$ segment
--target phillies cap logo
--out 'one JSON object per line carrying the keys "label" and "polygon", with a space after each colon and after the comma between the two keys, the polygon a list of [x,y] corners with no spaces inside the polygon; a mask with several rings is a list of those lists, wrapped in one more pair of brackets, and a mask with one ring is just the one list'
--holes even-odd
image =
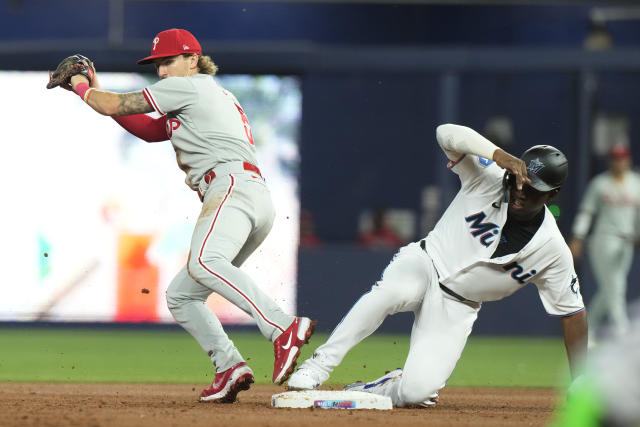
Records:
{"label": "phillies cap logo", "polygon": [[540,162],[539,158],[534,158],[536,159],[532,159],[527,167],[527,171],[536,174],[542,169],[546,166],[541,162]]}
{"label": "phillies cap logo", "polygon": [[159,42],[159,37],[155,37],[153,41],[153,46],[152,51],[155,51],[156,49],[156,47]]}

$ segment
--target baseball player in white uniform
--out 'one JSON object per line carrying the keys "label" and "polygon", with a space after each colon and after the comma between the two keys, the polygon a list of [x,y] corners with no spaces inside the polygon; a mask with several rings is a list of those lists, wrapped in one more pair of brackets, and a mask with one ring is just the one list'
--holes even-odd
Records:
{"label": "baseball player in white uniform", "polygon": [[629,327],[626,297],[627,279],[633,259],[634,245],[637,238],[638,212],[640,205],[640,174],[630,170],[631,163],[630,152],[626,146],[614,146],[609,154],[610,162],[609,170],[593,178],[588,187],[573,225],[573,237],[570,247],[575,258],[580,258],[583,251],[583,243],[592,227],[587,246],[590,264],[597,283],[598,289],[589,306],[588,317],[590,328],[590,343],[594,342],[595,334],[601,325],[604,317],[608,316],[612,324],[614,334],[620,336],[625,335]]}
{"label": "baseball player in white uniform", "polygon": [[[233,402],[238,392],[247,389],[254,380],[253,373],[224,331],[218,318],[204,304],[212,292],[218,293],[254,318],[262,334],[274,343],[275,356],[273,382],[282,384],[293,371],[301,347],[311,336],[315,323],[304,317],[297,317],[286,313],[239,268],[268,235],[274,219],[274,209],[269,191],[257,165],[253,137],[247,116],[235,96],[220,86],[214,77],[217,68],[209,56],[203,56],[200,44],[190,32],[182,29],[170,29],[160,33],[152,40],[151,55],[137,62],[155,64],[160,80],[138,92],[120,94],[100,90],[96,77],[91,80],[81,74],[71,77],[72,88],[95,111],[112,117],[131,133],[150,142],[170,140],[175,150],[178,166],[185,172],[187,185],[199,194],[203,204],[192,238],[188,263],[176,276],[167,290],[168,307],[177,322],[193,335],[215,365],[216,373],[213,383],[201,393],[201,400],[228,403]],[[162,116],[156,119],[144,114],[157,111]]]}
{"label": "baseball player in white uniform", "polygon": [[583,303],[570,252],[556,224],[555,219],[545,205],[559,190],[567,176],[567,160],[560,151],[550,146],[535,146],[525,152],[521,160],[505,152],[470,128],[446,123],[437,128],[437,140],[450,161],[448,167],[460,177],[461,188],[433,230],[425,239],[401,248],[376,284],[356,302],[328,339],[291,377],[288,383],[289,389],[313,389],[322,384],[351,348],[376,330],[387,315],[411,310],[415,315],[408,356],[403,369],[398,369],[370,383],[354,383],[346,388],[390,396],[395,406],[429,405],[434,403],[458,361],[483,302],[499,300],[530,284],[536,285],[546,313],[562,318],[564,337],[572,373],[576,375],[578,358],[586,351],[587,326]]}

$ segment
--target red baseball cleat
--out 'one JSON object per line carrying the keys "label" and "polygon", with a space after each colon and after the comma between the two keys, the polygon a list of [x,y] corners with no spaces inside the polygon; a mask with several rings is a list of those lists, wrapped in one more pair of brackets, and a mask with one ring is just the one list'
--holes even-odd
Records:
{"label": "red baseball cleat", "polygon": [[221,403],[233,403],[236,399],[237,394],[241,391],[250,389],[250,384],[254,382],[254,377],[252,371],[245,362],[241,362],[227,370],[216,374],[213,382],[210,387],[202,391],[200,399],[202,401]]}
{"label": "red baseball cleat", "polygon": [[317,321],[312,321],[308,318],[304,317],[297,317],[294,321],[274,342],[274,352],[275,356],[273,378],[273,383],[277,384],[281,384],[285,382],[293,372],[302,346],[310,341],[309,339],[313,333]]}

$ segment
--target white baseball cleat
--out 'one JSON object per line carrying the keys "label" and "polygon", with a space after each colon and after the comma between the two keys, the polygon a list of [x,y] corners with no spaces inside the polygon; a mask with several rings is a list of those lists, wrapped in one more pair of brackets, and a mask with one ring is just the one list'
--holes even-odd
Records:
{"label": "white baseball cleat", "polygon": [[[385,392],[392,384],[398,381],[402,378],[403,373],[402,369],[398,368],[387,373],[383,376],[373,381],[366,383],[359,381],[346,386],[343,390],[354,391],[358,391],[376,394],[387,395]],[[424,401],[409,406],[429,407],[434,405],[438,402],[439,396],[438,390]]]}
{"label": "white baseball cleat", "polygon": [[437,390],[435,393],[431,395],[428,399],[415,405],[415,406],[424,407],[428,407],[433,406],[437,404],[439,399],[439,393]]}
{"label": "white baseball cleat", "polygon": [[399,380],[402,376],[402,370],[399,368],[385,374],[385,375],[373,381],[367,383],[360,381],[350,384],[344,387],[344,390],[351,391],[358,391],[376,394],[380,394],[385,395],[384,391],[393,383]]}
{"label": "white baseball cleat", "polygon": [[315,352],[313,358],[306,360],[293,374],[290,378],[287,385],[289,390],[314,390],[328,379],[330,374],[330,369],[324,368],[315,360],[316,356]]}

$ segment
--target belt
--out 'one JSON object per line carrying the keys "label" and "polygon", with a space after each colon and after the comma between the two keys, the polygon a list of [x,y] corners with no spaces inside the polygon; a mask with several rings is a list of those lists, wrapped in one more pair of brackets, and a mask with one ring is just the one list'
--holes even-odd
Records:
{"label": "belt", "polygon": [[[443,292],[455,298],[461,302],[476,304],[477,304],[477,302],[467,299],[440,283],[439,284],[439,285]],[[420,246],[426,253],[426,243],[424,239],[420,241]],[[437,269],[436,272],[437,274]]]}
{"label": "belt", "polygon": [[[261,173],[258,167],[248,162],[242,162],[241,166],[239,162],[235,162],[231,163],[227,163],[215,168],[208,171],[203,177],[204,182],[208,185],[215,179],[217,175],[215,171],[217,170],[218,174],[239,172],[241,170],[253,172],[262,177]],[[202,202],[204,196],[203,192],[198,188],[198,194]]]}
{"label": "belt", "polygon": [[473,303],[477,303],[475,301],[469,300],[458,294],[447,287],[440,283],[439,285],[443,292],[455,298],[461,302]]}

